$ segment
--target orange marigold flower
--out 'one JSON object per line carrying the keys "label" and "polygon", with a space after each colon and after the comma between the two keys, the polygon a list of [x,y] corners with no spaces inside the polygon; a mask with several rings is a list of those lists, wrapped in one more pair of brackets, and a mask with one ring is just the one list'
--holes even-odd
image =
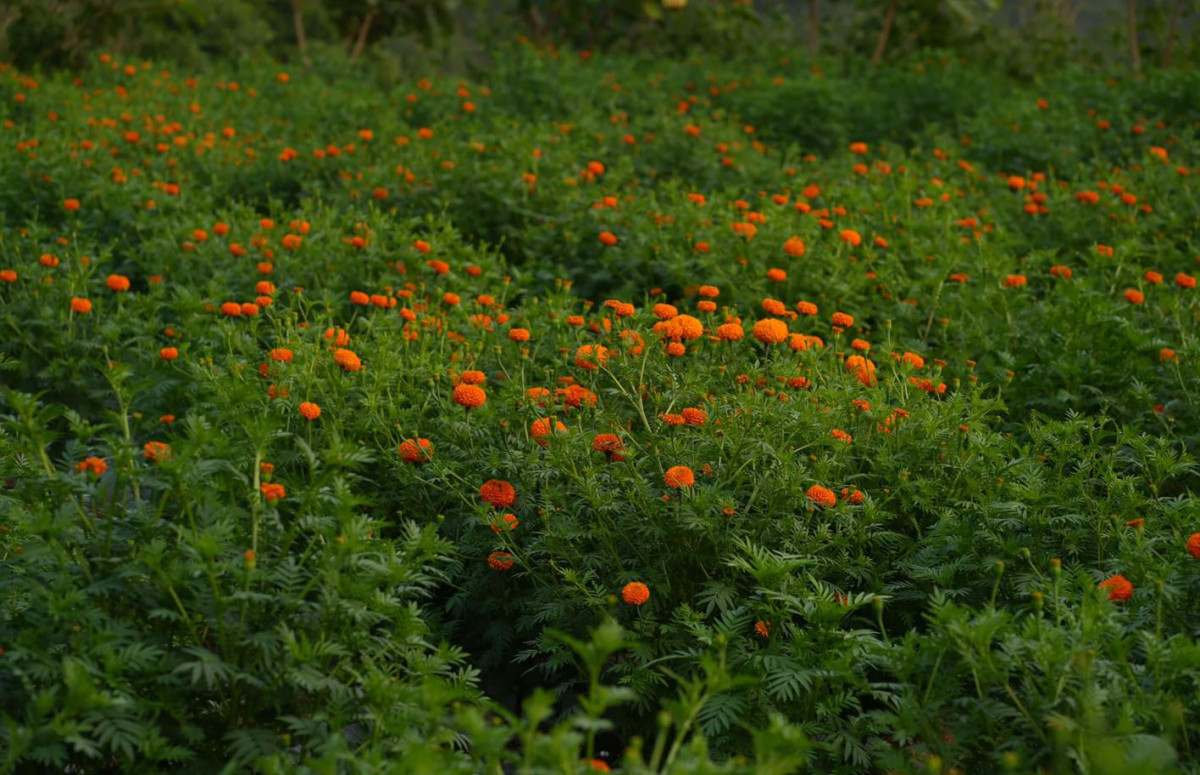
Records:
{"label": "orange marigold flower", "polygon": [[350,295],[350,299],[351,303],[360,306],[367,306],[370,302],[370,297],[366,293],[359,291],[353,291]]}
{"label": "orange marigold flower", "polygon": [[260,490],[267,501],[272,502],[283,499],[287,494],[283,485],[278,483],[264,483],[260,486]]}
{"label": "orange marigold flower", "polygon": [[773,282],[782,282],[786,280],[787,276],[786,271],[778,268],[772,268],[767,271],[766,275],[767,279]]}
{"label": "orange marigold flower", "polygon": [[688,425],[700,426],[705,425],[708,419],[708,414],[704,409],[695,407],[690,407],[682,410],[681,414]]}
{"label": "orange marigold flower", "polygon": [[550,418],[538,418],[531,425],[531,436],[540,446],[547,447],[549,443],[544,439],[554,433],[567,433],[568,429],[561,421],[553,420]]}
{"label": "orange marigold flower", "polygon": [[1189,289],[1193,289],[1196,287],[1197,281],[1196,277],[1181,272],[1174,276],[1174,281],[1180,288]]}
{"label": "orange marigold flower", "polygon": [[677,489],[684,488],[689,488],[693,486],[695,481],[693,471],[689,468],[685,466],[672,466],[665,472],[664,479],[667,486]]}
{"label": "orange marigold flower", "polygon": [[861,142],[853,142],[848,146],[851,153],[858,155],[865,155],[868,151],[868,144]]}
{"label": "orange marigold flower", "polygon": [[66,198],[63,203],[63,208],[68,211],[73,212],[79,210],[81,205],[79,200],[75,198]]}
{"label": "orange marigold flower", "polygon": [[177,359],[179,355],[178,349],[174,347],[165,347],[160,349],[159,354],[161,359],[169,361]]}
{"label": "orange marigold flower", "polygon": [[273,348],[268,353],[268,358],[272,361],[289,363],[293,361],[294,354],[290,349],[284,348]]}
{"label": "orange marigold flower", "polygon": [[1131,582],[1122,575],[1118,574],[1102,582],[1097,586],[1107,591],[1109,600],[1115,602],[1124,602],[1130,600],[1134,593],[1134,588]]}
{"label": "orange marigold flower", "polygon": [[625,449],[624,445],[620,438],[615,434],[609,433],[602,433],[595,436],[592,441],[592,446],[595,451],[605,453],[618,453]]}
{"label": "orange marigold flower", "polygon": [[501,551],[495,551],[488,555],[487,559],[487,563],[490,568],[496,571],[507,571],[513,567],[514,562],[510,553]]}
{"label": "orange marigold flower", "polygon": [[836,505],[837,501],[835,493],[829,489],[819,485],[813,485],[807,490],[806,495],[811,501],[820,506],[827,508],[832,508]]}
{"label": "orange marigold flower", "polygon": [[715,286],[701,285],[698,290],[699,296],[707,298],[714,298],[718,297],[720,292],[718,287]]}
{"label": "orange marigold flower", "polygon": [[351,372],[359,371],[362,367],[361,361],[357,355],[353,351],[343,348],[338,348],[334,354],[334,360],[344,371]]}
{"label": "orange marigold flower", "polygon": [[831,319],[832,325],[843,328],[848,328],[854,326],[854,318],[847,314],[840,312],[835,312]]}
{"label": "orange marigold flower", "polygon": [[1071,279],[1073,275],[1071,268],[1065,265],[1055,265],[1050,268],[1050,275],[1064,279]]}
{"label": "orange marigold flower", "polygon": [[714,312],[717,308],[716,303],[709,300],[702,300],[697,303],[697,309],[702,312],[709,313]]}
{"label": "orange marigold flower", "polygon": [[650,591],[647,585],[641,582],[631,582],[622,587],[622,598],[628,605],[640,606],[647,602],[650,597]]}
{"label": "orange marigold flower", "polygon": [[1006,276],[1004,282],[1004,286],[1013,288],[1025,286],[1027,282],[1027,278],[1023,275],[1017,274],[1011,274]]}
{"label": "orange marigold flower", "polygon": [[111,290],[118,293],[128,291],[130,287],[130,282],[128,278],[122,275],[116,274],[111,274],[106,279],[106,285]]}
{"label": "orange marigold flower", "polygon": [[1186,543],[1186,549],[1193,558],[1200,560],[1200,533],[1193,533],[1188,539]]}
{"label": "orange marigold flower", "polygon": [[151,441],[143,445],[143,458],[151,460],[153,462],[162,462],[171,458],[172,451],[170,445],[166,443],[157,441]]}
{"label": "orange marigold flower", "polygon": [[618,244],[618,239],[616,235],[608,231],[602,231],[599,236],[599,241],[606,246],[612,246]]}
{"label": "orange marigold flower", "polygon": [[678,308],[673,305],[664,303],[657,303],[652,309],[653,314],[661,320],[669,320],[679,315]]}
{"label": "orange marigold flower", "polygon": [[841,240],[855,247],[859,246],[862,241],[861,235],[857,232],[850,229],[842,230],[839,236]]}
{"label": "orange marigold flower", "polygon": [[518,342],[529,342],[531,337],[529,330],[522,328],[513,328],[508,332],[508,337],[511,341]]}
{"label": "orange marigold flower", "polygon": [[486,376],[483,371],[475,370],[466,370],[460,376],[460,382],[469,385],[476,385],[484,383],[486,380]]}
{"label": "orange marigold flower", "polygon": [[241,305],[235,302],[223,302],[220,308],[221,314],[228,317],[236,317],[242,315],[242,309]]}
{"label": "orange marigold flower", "polygon": [[797,311],[801,314],[807,316],[814,316],[818,314],[818,306],[808,301],[802,301],[797,304]]}
{"label": "orange marigold flower", "polygon": [[11,284],[16,282],[18,279],[18,274],[13,270],[8,269],[0,271],[0,281]]}
{"label": "orange marigold flower", "polygon": [[89,456],[75,465],[75,470],[81,472],[87,472],[96,476],[100,476],[106,472],[108,467],[106,462],[102,459],[94,456]]}
{"label": "orange marigold flower", "polygon": [[744,331],[741,325],[726,323],[717,327],[716,332],[717,337],[723,341],[738,341],[742,339],[744,335]]}
{"label": "orange marigold flower", "polygon": [[465,408],[470,409],[476,408],[484,404],[487,398],[485,391],[478,386],[464,383],[461,383],[454,388],[452,395],[454,402]]}
{"label": "orange marigold flower", "polygon": [[510,532],[515,530],[519,525],[519,520],[513,513],[506,513],[499,518],[499,522],[494,521],[490,526],[492,531],[496,533],[500,533],[502,529],[506,529]]}
{"label": "orange marigold flower", "polygon": [[806,243],[797,236],[793,236],[784,242],[784,252],[788,255],[794,257],[800,257],[806,254]]}
{"label": "orange marigold flower", "polygon": [[1124,292],[1124,296],[1127,301],[1132,304],[1139,305],[1144,302],[1144,294],[1136,289],[1128,289]]}
{"label": "orange marigold flower", "polygon": [[772,318],[766,318],[756,322],[753,328],[753,335],[757,340],[766,344],[777,344],[785,341],[788,337],[788,331],[787,324],[780,320]]}
{"label": "orange marigold flower", "polygon": [[431,443],[427,438],[420,438],[414,439],[410,438],[401,443],[399,447],[399,454],[402,460],[409,463],[416,464],[427,462],[433,458],[433,451]]}
{"label": "orange marigold flower", "polygon": [[786,305],[776,299],[766,298],[761,302],[762,309],[770,315],[779,316],[786,316],[788,312]]}
{"label": "orange marigold flower", "polygon": [[334,347],[343,347],[348,345],[350,341],[350,337],[344,329],[336,328],[329,328],[324,333],[324,339],[333,341]]}
{"label": "orange marigold flower", "polygon": [[482,484],[479,491],[480,498],[495,508],[508,508],[516,501],[515,489],[508,481],[493,479]]}
{"label": "orange marigold flower", "polygon": [[763,639],[769,639],[771,631],[771,625],[769,621],[760,620],[755,622],[754,631],[757,636]]}
{"label": "orange marigold flower", "polygon": [[1161,362],[1169,362],[1178,360],[1178,356],[1175,350],[1165,347],[1160,349],[1159,354],[1159,358]]}
{"label": "orange marigold flower", "polygon": [[299,405],[299,412],[306,420],[311,421],[319,418],[321,414],[321,409],[317,404],[305,401]]}
{"label": "orange marigold flower", "polygon": [[458,306],[461,302],[459,295],[451,292],[445,292],[442,298],[443,302],[449,306]]}
{"label": "orange marigold flower", "polygon": [[92,309],[92,303],[87,298],[73,297],[70,301],[70,308],[74,313],[81,314],[88,314]]}
{"label": "orange marigold flower", "polygon": [[589,345],[581,345],[576,351],[574,359],[575,365],[586,370],[594,370],[607,363],[609,359],[608,349],[602,345]]}

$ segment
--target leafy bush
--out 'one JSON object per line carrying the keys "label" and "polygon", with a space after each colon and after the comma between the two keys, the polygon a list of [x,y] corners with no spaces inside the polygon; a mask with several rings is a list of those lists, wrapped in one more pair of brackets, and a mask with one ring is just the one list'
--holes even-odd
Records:
{"label": "leafy bush", "polygon": [[1195,264],[1194,74],[1154,72],[1135,82],[1076,68],[1031,86],[932,52],[879,74],[815,75],[802,63],[609,56],[525,43],[506,50],[477,82],[430,76],[386,91],[334,58],[304,71],[248,62],[196,77],[105,55],[79,76],[0,71],[1,152],[0,392],[0,771],[525,772],[671,772],[1196,772],[1200,530],[1195,502],[1198,407]]}

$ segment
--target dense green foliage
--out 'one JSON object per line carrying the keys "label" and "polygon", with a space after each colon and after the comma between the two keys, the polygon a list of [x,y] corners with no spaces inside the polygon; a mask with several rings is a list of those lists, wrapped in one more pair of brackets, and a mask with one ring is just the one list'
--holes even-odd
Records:
{"label": "dense green foliage", "polygon": [[879,71],[823,75],[788,57],[762,54],[754,63],[577,52],[522,44],[504,49],[479,81],[432,77],[386,89],[335,57],[303,69],[247,64],[197,76],[103,56],[75,76],[0,71],[0,596],[0,772],[583,772],[604,765],[627,772],[1195,772],[1200,770],[1200,511],[1193,453],[1200,442],[1196,146],[1200,76],[1156,70],[1134,79],[1074,67],[1032,84],[936,51]]}

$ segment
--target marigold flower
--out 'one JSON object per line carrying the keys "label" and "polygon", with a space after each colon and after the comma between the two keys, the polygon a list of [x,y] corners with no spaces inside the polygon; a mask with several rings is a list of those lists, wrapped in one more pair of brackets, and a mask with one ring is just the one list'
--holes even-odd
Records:
{"label": "marigold flower", "polygon": [[832,508],[836,506],[837,500],[835,493],[829,489],[819,485],[813,485],[806,492],[808,499],[817,505],[827,508]]}
{"label": "marigold flower", "polygon": [[780,320],[772,318],[766,318],[756,322],[753,328],[753,335],[757,340],[766,344],[777,344],[786,340],[789,334],[787,324]]}
{"label": "marigold flower", "polygon": [[1144,302],[1144,294],[1136,289],[1127,289],[1124,293],[1125,298],[1130,304],[1139,305]]}
{"label": "marigold flower", "polygon": [[283,485],[278,483],[264,483],[260,486],[260,490],[267,501],[272,502],[283,499],[287,494]]}
{"label": "marigold flower", "polygon": [[80,210],[81,205],[79,200],[75,198],[66,198],[63,203],[63,208],[68,211],[72,212]]}
{"label": "marigold flower", "polygon": [[9,283],[9,284],[17,282],[18,278],[18,274],[13,270],[8,269],[0,271],[0,282]]}
{"label": "marigold flower", "polygon": [[529,330],[522,328],[513,328],[508,332],[508,337],[511,341],[518,342],[529,342],[531,337]]}
{"label": "marigold flower", "polygon": [[1050,268],[1050,275],[1064,279],[1071,279],[1073,275],[1071,268],[1065,265],[1055,265]]}
{"label": "marigold flower", "polygon": [[744,336],[744,331],[742,326],[731,323],[726,323],[717,327],[716,332],[717,337],[723,341],[740,341]]}
{"label": "marigold flower", "polygon": [[430,441],[425,438],[420,438],[414,439],[410,438],[401,443],[399,447],[399,454],[402,460],[409,463],[416,464],[427,462],[433,458],[433,449]]}
{"label": "marigold flower", "polygon": [[777,268],[772,268],[767,271],[766,275],[767,279],[773,282],[784,282],[787,278],[787,274],[785,270]]}
{"label": "marigold flower", "polygon": [[861,142],[851,142],[848,147],[851,153],[858,155],[865,155],[868,151],[868,144]]}
{"label": "marigold flower", "polygon": [[106,279],[106,285],[111,291],[120,293],[128,291],[130,287],[130,282],[128,278],[122,275],[116,274],[110,274]]}
{"label": "marigold flower", "polygon": [[92,309],[92,303],[87,298],[73,297],[70,301],[70,308],[74,313],[81,314],[88,314]]}
{"label": "marigold flower", "polygon": [[624,445],[620,438],[615,434],[609,433],[601,433],[593,437],[592,444],[593,450],[604,453],[616,453],[624,450]]}
{"label": "marigold flower", "polygon": [[804,241],[798,237],[794,236],[785,241],[783,250],[786,254],[793,257],[800,257],[806,254],[806,245]]}
{"label": "marigold flower", "polygon": [[452,397],[453,401],[463,407],[469,409],[477,408],[485,403],[487,399],[485,391],[478,386],[464,383],[461,383],[453,389]]}
{"label": "marigold flower", "polygon": [[321,415],[321,409],[317,404],[305,401],[299,405],[299,412],[306,420],[311,421],[318,419]]}
{"label": "marigold flower", "polygon": [[492,531],[496,533],[500,533],[502,529],[506,529],[510,532],[515,530],[519,525],[519,520],[513,513],[506,513],[499,518],[499,522],[494,522],[490,526]]}
{"label": "marigold flower", "polygon": [[618,243],[618,239],[616,235],[608,231],[602,231],[599,236],[599,241],[606,246],[613,246]]}
{"label": "marigold flower", "polygon": [[678,316],[679,312],[678,308],[673,305],[664,303],[657,303],[652,309],[653,314],[661,320],[668,320]]}
{"label": "marigold flower", "polygon": [[1122,575],[1118,574],[1102,582],[1098,585],[1100,589],[1104,589],[1107,591],[1109,600],[1115,602],[1124,602],[1130,600],[1134,593],[1134,588],[1131,582]]}
{"label": "marigold flower", "polygon": [[695,480],[693,471],[686,466],[673,466],[666,471],[664,476],[665,484],[670,487],[677,489],[684,488],[689,488],[693,486]]}
{"label": "marigold flower", "polygon": [[695,407],[684,408],[681,413],[686,423],[690,425],[699,426],[706,424],[708,417],[707,412],[703,409]]}
{"label": "marigold flower", "polygon": [[242,315],[242,309],[241,305],[235,302],[223,302],[220,308],[221,314],[228,317],[236,317]]}
{"label": "marigold flower", "polygon": [[160,349],[159,354],[161,359],[169,361],[177,359],[179,355],[178,349],[174,347],[165,347]]}
{"label": "marigold flower", "polygon": [[831,319],[832,325],[843,328],[848,328],[854,326],[854,318],[847,314],[840,312],[835,312]]}
{"label": "marigold flower", "polygon": [[1189,554],[1195,559],[1200,560],[1200,532],[1191,535],[1186,542],[1186,548]]}
{"label": "marigold flower", "polygon": [[487,563],[490,568],[496,571],[507,571],[513,567],[514,562],[510,553],[501,551],[495,551],[488,555],[487,559]]}
{"label": "marigold flower", "polygon": [[1027,282],[1027,278],[1023,275],[1017,274],[1011,274],[1006,276],[1004,282],[1004,286],[1013,288],[1025,286]]}
{"label": "marigold flower", "polygon": [[1193,289],[1196,287],[1197,281],[1196,277],[1181,272],[1174,276],[1174,281],[1180,288],[1189,289]]}
{"label": "marigold flower", "polygon": [[708,298],[717,298],[720,292],[718,287],[714,286],[702,285],[698,287],[698,292],[701,297]]}
{"label": "marigold flower", "polygon": [[770,622],[762,620],[755,621],[754,631],[757,636],[765,640],[770,638],[771,626]]}
{"label": "marigold flower", "polygon": [[514,487],[508,481],[493,479],[482,484],[479,491],[481,499],[498,509],[507,508],[515,502],[516,496]]}
{"label": "marigold flower", "polygon": [[151,460],[153,462],[162,462],[171,458],[172,452],[171,446],[167,443],[156,441],[151,441],[143,445],[143,458]]}
{"label": "marigold flower", "polygon": [[88,456],[75,465],[75,470],[79,472],[86,472],[98,476],[102,475],[106,472],[108,467],[106,462],[102,459],[94,456]]}
{"label": "marigold flower", "polygon": [[554,433],[567,433],[568,429],[561,421],[553,420],[550,418],[538,418],[531,425],[531,436],[540,446],[547,447],[549,443],[544,439]]}
{"label": "marigold flower", "polygon": [[339,347],[334,354],[334,360],[344,371],[351,372],[359,371],[362,367],[361,361],[357,355],[353,351]]}
{"label": "marigold flower", "polygon": [[607,363],[609,359],[608,349],[602,345],[593,345],[587,344],[579,347],[576,351],[574,359],[575,365],[586,370],[594,370]]}
{"label": "marigold flower", "polygon": [[637,606],[641,606],[649,600],[650,596],[650,591],[647,585],[641,582],[631,582],[622,587],[622,598],[626,604]]}

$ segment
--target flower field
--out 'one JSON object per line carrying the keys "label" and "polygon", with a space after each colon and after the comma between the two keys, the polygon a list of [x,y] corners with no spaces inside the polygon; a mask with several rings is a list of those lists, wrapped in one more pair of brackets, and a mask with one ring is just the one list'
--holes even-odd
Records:
{"label": "flower field", "polygon": [[1200,290],[1200,74],[1177,70],[1132,77],[1076,68],[1025,83],[936,54],[872,73],[823,74],[786,57],[673,61],[512,45],[481,79],[417,78],[386,90],[328,62],[307,69],[252,65],[194,74],[99,55],[84,73],[0,75],[0,772],[792,773],[1200,772],[1200,481]]}

